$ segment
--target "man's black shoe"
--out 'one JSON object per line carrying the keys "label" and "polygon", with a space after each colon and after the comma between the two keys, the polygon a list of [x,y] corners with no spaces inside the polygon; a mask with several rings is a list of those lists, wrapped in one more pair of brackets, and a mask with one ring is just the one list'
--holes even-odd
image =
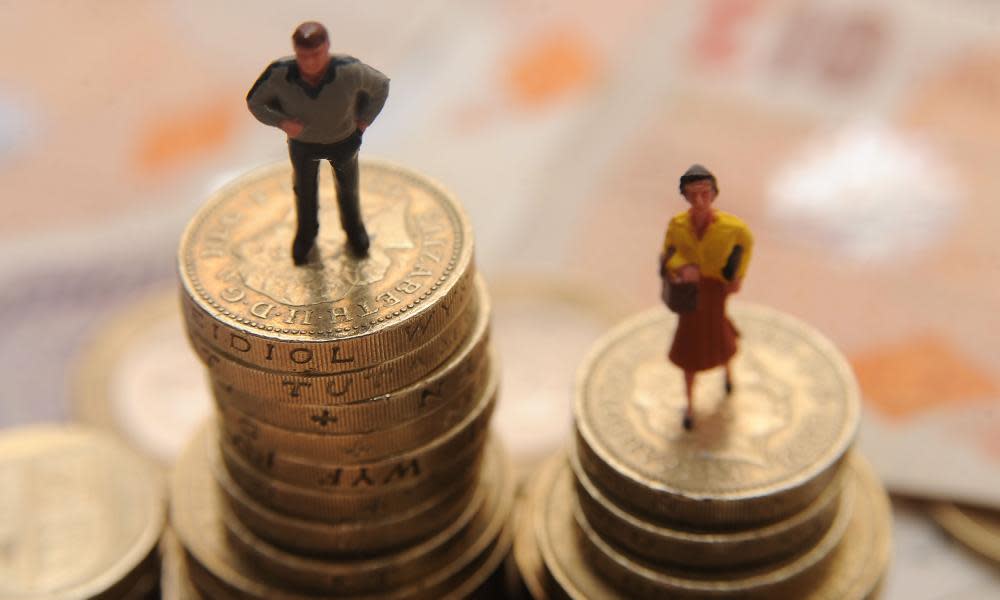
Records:
{"label": "man's black shoe", "polygon": [[305,239],[297,237],[296,238],[293,243],[292,250],[292,256],[294,264],[298,266],[306,264],[308,255],[314,244],[314,239]]}
{"label": "man's black shoe", "polygon": [[369,237],[364,227],[362,227],[347,232],[348,238],[348,245],[352,252],[354,254],[359,257],[367,256],[370,245]]}

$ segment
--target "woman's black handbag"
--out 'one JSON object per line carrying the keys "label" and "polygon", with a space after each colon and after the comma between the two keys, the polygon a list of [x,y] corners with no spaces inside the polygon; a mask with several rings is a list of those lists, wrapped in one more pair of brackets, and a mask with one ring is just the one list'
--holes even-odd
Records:
{"label": "woman's black handbag", "polygon": [[661,293],[662,300],[671,311],[679,314],[693,311],[697,308],[698,292],[698,284],[695,282],[672,282],[669,276],[662,279],[663,283]]}

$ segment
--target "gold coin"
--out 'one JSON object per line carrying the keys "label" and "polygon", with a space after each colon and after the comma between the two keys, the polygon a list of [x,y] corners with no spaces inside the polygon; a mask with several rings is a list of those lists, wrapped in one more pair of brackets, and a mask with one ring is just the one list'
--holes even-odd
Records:
{"label": "gold coin", "polygon": [[[331,374],[288,373],[261,369],[225,356],[213,350],[210,344],[196,335],[191,335],[192,347],[209,369],[213,376],[245,394],[260,396],[289,403],[321,403],[342,404],[375,398],[417,382],[444,362],[469,335],[479,318],[478,302],[472,302],[467,305],[449,327],[423,345],[410,352],[371,367]],[[477,288],[477,296],[486,298],[485,287],[480,284]]]}
{"label": "gold coin", "polygon": [[[277,512],[293,516],[336,524],[365,519],[374,519],[411,509],[414,505],[439,495],[442,489],[462,480],[462,476],[479,467],[487,436],[484,430],[481,435],[473,439],[445,462],[430,464],[406,460],[384,463],[378,473],[373,473],[366,466],[330,468],[327,473],[329,485],[322,489],[308,489],[278,481],[261,472],[235,453],[221,451],[221,459],[227,472],[243,491],[257,502]],[[209,442],[215,450],[221,450],[213,424]]]}
{"label": "gold coin", "polygon": [[842,483],[840,475],[805,509],[781,521],[750,529],[715,531],[699,531],[673,527],[633,514],[615,503],[592,482],[571,449],[569,455],[574,474],[578,503],[587,522],[599,536],[628,554],[654,564],[707,569],[713,568],[729,570],[777,561],[804,551],[815,544],[829,529],[837,514]]}
{"label": "gold coin", "polygon": [[[441,597],[452,600],[501,600],[506,598],[504,591],[500,570],[506,558],[510,555],[513,539],[513,534],[508,524],[504,524],[496,538],[481,551],[476,559],[454,574],[440,587],[443,591]],[[513,502],[498,510],[508,522]],[[510,499],[514,497],[512,489]],[[514,476],[511,472],[512,483]]]}
{"label": "gold coin", "polygon": [[[124,594],[115,596],[116,600],[152,600],[154,592],[156,598],[160,598],[159,588],[160,582],[160,573],[154,560],[153,566],[140,574]],[[110,596],[107,600],[111,600]]]}
{"label": "gold coin", "polygon": [[[334,597],[340,600],[496,600],[501,597],[495,589],[491,589],[491,579],[510,550],[511,542],[509,530],[504,529],[497,538],[489,542],[484,550],[477,554],[471,552],[463,556],[456,562],[446,565],[441,571],[429,574],[418,583],[401,589],[382,591],[373,594],[353,595],[338,594]],[[314,600],[332,597],[308,594],[282,589],[280,584],[264,579],[255,573],[254,566],[239,556],[228,552],[211,565],[219,570],[213,571],[194,560],[189,559],[188,563],[193,580],[205,598],[236,598],[252,600]]]}
{"label": "gold coin", "polygon": [[[217,464],[218,459],[216,455],[211,465],[230,511],[255,535],[279,547],[303,553],[318,554],[370,553],[407,545],[427,536],[454,520],[471,499],[477,485],[478,470],[471,469],[442,484],[439,490],[425,500],[416,502],[402,510],[365,519],[349,520],[334,524],[286,515],[272,510],[255,500],[230,478],[226,469]],[[488,444],[484,451],[483,471],[494,472],[500,468],[500,450],[498,444]]]}
{"label": "gold coin", "polygon": [[321,593],[374,593],[380,590],[397,588],[413,582],[425,573],[432,572],[441,566],[441,560],[449,554],[449,548],[496,518],[497,504],[501,491],[496,473],[485,472],[472,501],[465,505],[458,516],[430,536],[414,544],[386,554],[379,554],[366,559],[358,559],[357,554],[340,558],[315,558],[290,553],[265,542],[257,537],[229,513],[222,511],[221,517],[229,532],[229,538],[235,550],[243,555],[260,570],[269,574],[289,587]]}
{"label": "gold coin", "polygon": [[254,446],[269,448],[277,454],[305,457],[312,457],[333,463],[351,463],[359,461],[376,461],[404,453],[421,446],[444,434],[468,415],[482,395],[482,388],[468,388],[448,400],[445,406],[416,420],[401,424],[389,429],[361,434],[321,434],[290,431],[277,427],[251,417],[232,407],[219,410],[218,417],[228,440],[237,437],[253,440]]}
{"label": "gold coin", "polygon": [[735,390],[726,396],[720,369],[699,376],[695,393],[695,428],[689,432],[680,427],[685,399],[682,372],[665,358],[677,318],[662,308],[644,312],[612,330],[593,350],[579,371],[575,395],[578,457],[592,481],[621,504],[662,521],[708,528],[753,526],[779,520],[803,510],[830,483],[843,456],[855,436],[859,418],[859,391],[848,364],[830,342],[805,324],[770,308],[736,304],[731,311],[741,336],[740,350],[732,362]]}
{"label": "gold coin", "polygon": [[799,588],[783,590],[786,597],[808,600],[855,600],[877,598],[892,555],[892,517],[888,495],[871,466],[858,452],[851,452],[845,465],[857,489],[854,511],[843,540],[827,561],[826,567],[814,581],[801,581]]}
{"label": "gold coin", "polygon": [[[805,554],[766,569],[762,567],[739,579],[723,572],[690,572],[687,577],[673,577],[672,583],[676,584],[671,597],[727,597],[772,599],[791,598],[806,600],[859,600],[873,597],[886,570],[891,549],[891,519],[887,495],[868,464],[860,455],[851,454],[845,462],[845,495],[854,496],[846,517],[847,522],[839,543],[831,550],[822,541]],[[585,551],[589,539],[579,528],[574,513],[575,497],[572,471],[563,455],[559,455],[549,461],[535,478],[530,495],[534,508],[532,522],[547,578],[559,596],[575,599],[597,598],[615,600],[636,597],[631,592],[616,587],[605,573],[595,569]],[[806,572],[810,576],[790,578],[791,573],[800,572],[794,565],[798,561],[815,564],[818,568]],[[647,566],[630,572],[630,577],[640,572],[650,573]],[[657,576],[662,580],[667,576],[660,571]]]}
{"label": "gold coin", "polygon": [[238,392],[234,387],[212,377],[215,402],[223,414],[235,411],[252,419],[291,431],[339,435],[362,434],[391,429],[418,419],[434,419],[445,409],[485,386],[490,377],[489,310],[482,310],[475,327],[452,356],[425,378],[405,388],[388,392],[370,400],[346,404],[305,404]]}
{"label": "gold coin", "polygon": [[76,426],[31,426],[0,434],[0,499],[5,517],[0,542],[4,549],[0,569],[0,597],[45,600],[120,597],[138,584],[155,565],[155,548],[165,522],[163,487],[156,468],[107,434]]}
{"label": "gold coin", "polygon": [[[362,210],[372,241],[368,256],[358,260],[346,249],[336,210],[328,205],[321,206],[317,253],[321,259],[300,267],[292,265],[290,247],[295,228],[295,203],[287,161],[252,171],[214,194],[189,224],[182,237],[178,258],[189,329],[222,352],[240,356],[246,364],[280,371],[337,372],[381,364],[429,341],[448,326],[466,293],[471,291],[473,243],[469,222],[456,200],[437,184],[416,173],[385,162],[362,161],[359,186]],[[323,175],[319,192],[326,197],[333,195],[331,177]]]}
{"label": "gold coin", "polygon": [[162,559],[161,588],[161,600],[202,600],[202,596],[194,587],[188,577],[186,565],[186,556],[174,533],[168,528],[165,532],[160,544]]}
{"label": "gold coin", "polygon": [[952,536],[979,554],[993,561],[1000,563],[1000,511],[950,503],[938,503],[930,506],[930,513],[933,519]]}
{"label": "gold coin", "polygon": [[[303,600],[317,597],[283,586],[235,551],[228,541],[220,510],[223,504],[208,464],[207,430],[203,430],[181,457],[172,477],[171,517],[177,535],[190,557],[188,564],[192,579],[207,598],[255,598],[271,600]],[[513,501],[514,489],[510,465],[505,461],[491,513],[478,520],[480,527],[465,529],[466,535],[454,540],[437,560],[437,568],[422,574],[415,582],[393,589],[384,589],[365,595],[346,594],[338,597],[351,598],[433,599],[463,597],[481,584],[497,565],[509,548],[509,537],[503,533]],[[339,562],[349,575],[352,563],[360,568],[370,561],[386,560],[381,558]]]}
{"label": "gold coin", "polygon": [[192,354],[184,332],[176,290],[172,288],[149,295],[96,329],[97,333],[75,365],[71,390],[76,420],[112,431],[134,449],[165,466],[172,464],[195,428],[211,410],[211,400],[198,359]]}
{"label": "gold coin", "polygon": [[[617,589],[638,597],[675,596],[687,597],[730,596],[763,598],[788,597],[779,594],[779,590],[796,582],[815,579],[818,572],[823,569],[833,550],[842,539],[852,515],[856,489],[851,484],[839,495],[838,504],[833,521],[816,543],[805,551],[786,560],[748,570],[732,568],[707,574],[700,571],[654,566],[624,553],[597,534],[583,515],[578,502],[574,502],[574,520],[581,533],[581,551],[594,569]],[[565,494],[565,483],[559,483],[554,493]]]}
{"label": "gold coin", "polygon": [[[455,390],[442,386],[442,370],[410,387],[399,391],[399,395],[408,397],[427,396],[430,405],[432,397],[451,391],[455,394],[450,397],[436,398],[435,406],[417,418],[378,431],[354,434],[327,434],[312,432],[289,431],[248,415],[226,397],[218,402],[220,422],[229,440],[235,436],[249,440],[255,447],[293,456],[314,457],[330,462],[374,461],[403,453],[422,445],[445,433],[465,418],[481,398],[484,384],[492,377],[490,360],[481,366],[487,373],[461,377],[457,373],[453,380],[471,382],[480,381],[482,385]],[[384,418],[388,397],[371,402],[348,405],[354,410],[342,412],[364,420],[364,408],[370,405],[380,419]],[[488,317],[484,314],[474,334],[479,341],[475,347],[488,348]],[[449,362],[444,368],[461,367],[462,362]],[[329,411],[327,417],[336,418]]]}
{"label": "gold coin", "polygon": [[[394,455],[374,460],[365,458],[377,454],[372,450],[378,447],[380,432],[357,437],[355,445],[347,448],[337,455],[343,457],[339,460],[322,452],[326,448],[318,448],[312,452],[291,453],[267,444],[252,432],[226,430],[220,425],[223,453],[227,457],[239,455],[267,478],[301,487],[305,489],[324,490],[370,489],[376,486],[384,490],[397,486],[417,483],[421,478],[433,472],[436,465],[448,464],[455,455],[474,442],[482,439],[495,405],[498,385],[498,376],[494,373],[487,387],[480,390],[472,410],[466,412],[456,424],[443,434],[424,444]],[[354,482],[359,478],[367,478],[360,487]]]}
{"label": "gold coin", "polygon": [[514,527],[514,538],[512,554],[512,563],[516,571],[508,577],[509,587],[518,591],[519,597],[534,600],[547,600],[551,597],[545,582],[546,574],[544,562],[540,553],[533,520],[534,509],[530,495],[526,494],[520,498],[515,512]]}

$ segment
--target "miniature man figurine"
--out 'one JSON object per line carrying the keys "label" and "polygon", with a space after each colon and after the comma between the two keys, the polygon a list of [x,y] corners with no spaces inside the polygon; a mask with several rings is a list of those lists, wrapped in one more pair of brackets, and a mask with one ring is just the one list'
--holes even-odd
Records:
{"label": "miniature man figurine", "polygon": [[704,167],[696,164],[690,167],[680,179],[679,189],[691,208],[674,216],[669,223],[660,262],[660,273],[672,286],[685,284],[696,289],[693,306],[681,310],[675,335],[668,358],[684,371],[687,404],[683,419],[684,428],[690,430],[694,424],[692,395],[696,372],[724,365],[726,370],[725,389],[728,395],[732,389],[732,378],[729,363],[737,349],[737,331],[725,313],[725,305],[728,295],[739,290],[751,256],[753,241],[752,235],[746,224],[736,216],[714,209],[712,204],[719,192],[715,176]]}
{"label": "miniature man figurine", "polygon": [[363,133],[381,111],[388,95],[389,79],[379,71],[349,56],[329,53],[329,38],[324,26],[315,22],[305,22],[297,27],[292,37],[295,56],[277,60],[268,66],[247,94],[248,109],[262,123],[280,128],[287,134],[290,159],[293,167],[298,227],[291,251],[295,265],[303,265],[314,244],[319,227],[317,197],[318,167],[320,160],[328,160],[333,167],[341,225],[347,235],[349,248],[358,256],[366,256],[369,246],[369,238],[361,216],[358,193],[358,155]]}

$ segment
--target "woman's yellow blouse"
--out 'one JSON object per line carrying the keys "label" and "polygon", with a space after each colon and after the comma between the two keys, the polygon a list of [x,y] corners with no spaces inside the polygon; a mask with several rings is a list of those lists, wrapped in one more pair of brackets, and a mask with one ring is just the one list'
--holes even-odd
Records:
{"label": "woman's yellow blouse", "polygon": [[667,269],[674,274],[682,267],[688,264],[699,265],[701,276],[725,281],[722,272],[735,246],[740,245],[743,249],[742,256],[736,272],[735,279],[742,279],[746,271],[752,253],[753,237],[747,225],[736,216],[717,210],[715,214],[716,218],[708,227],[704,236],[699,240],[695,234],[688,210],[676,215],[669,222],[664,243],[664,254],[667,258]]}

